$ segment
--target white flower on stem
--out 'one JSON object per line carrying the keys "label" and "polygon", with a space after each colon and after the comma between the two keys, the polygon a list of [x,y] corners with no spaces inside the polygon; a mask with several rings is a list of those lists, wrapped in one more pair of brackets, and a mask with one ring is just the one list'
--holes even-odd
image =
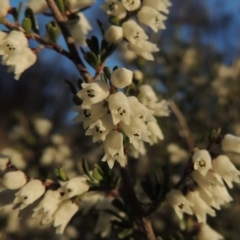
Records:
{"label": "white flower on stem", "polygon": [[75,122],[83,122],[83,126],[85,130],[87,127],[98,119],[102,118],[108,111],[105,100],[100,102],[92,105],[90,109],[82,109],[82,107],[80,106],[76,106],[71,109],[79,113],[73,120]]}
{"label": "white flower on stem", "polygon": [[224,238],[224,237],[213,229],[207,224],[201,224],[200,229],[200,230],[197,236],[198,240],[210,240],[208,239],[215,240],[223,240]]}
{"label": "white flower on stem", "polygon": [[94,5],[95,0],[67,0],[66,3],[67,1],[67,5],[68,3],[70,7],[74,9],[77,8],[78,10],[84,8],[91,6],[93,3]]}
{"label": "white flower on stem", "polygon": [[230,134],[226,134],[223,139],[221,143],[222,150],[228,152],[233,152],[240,153],[240,137],[235,136]]}
{"label": "white flower on stem", "polygon": [[15,194],[16,197],[15,198],[13,202],[15,204],[21,204],[20,207],[20,209],[24,209],[26,207],[30,204],[31,204],[43,195],[45,191],[45,187],[42,182],[42,181],[36,179],[32,179]]}
{"label": "white flower on stem", "polygon": [[0,153],[0,171],[3,171],[7,169],[5,168],[9,167],[7,166],[11,164],[11,162],[9,158],[9,157],[6,156]]}
{"label": "white flower on stem", "polygon": [[40,118],[39,118],[34,121],[34,125],[35,129],[40,136],[47,136],[52,128],[52,124],[48,119]]}
{"label": "white flower on stem", "polygon": [[48,10],[48,6],[45,0],[29,0],[28,4],[27,2],[27,7],[31,8],[33,11],[33,12],[37,14],[38,13],[44,12]]}
{"label": "white flower on stem", "polygon": [[198,171],[203,175],[205,176],[207,174],[208,170],[212,168],[211,157],[208,151],[206,150],[200,150],[196,148],[195,150],[194,148],[194,153],[192,157],[192,160],[194,165],[194,169]]}
{"label": "white flower on stem", "polygon": [[109,15],[119,17],[117,18],[122,19],[126,17],[127,13],[126,9],[125,8],[122,4],[122,3],[117,0],[105,0],[105,4],[101,5],[101,8]]}
{"label": "white flower on stem", "polygon": [[15,171],[11,171],[6,173],[1,180],[1,184],[5,187],[12,190],[21,188],[22,187],[27,183],[27,177],[24,172],[23,172],[19,170]]}
{"label": "white flower on stem", "polygon": [[158,11],[168,14],[169,12],[168,8],[166,7],[169,7],[165,5],[162,0],[143,0],[143,1],[142,5],[145,6],[146,6],[156,9]]}
{"label": "white flower on stem", "polygon": [[146,149],[143,141],[140,141],[138,142],[139,144],[138,148],[135,148],[134,145],[131,145],[129,149],[129,154],[135,158],[135,159],[139,158],[139,154],[140,155],[144,156],[146,153]]}
{"label": "white flower on stem", "polygon": [[80,20],[76,23],[68,25],[69,30],[74,40],[77,45],[85,46],[86,44],[86,36],[88,33],[88,32],[92,30],[92,28],[86,17],[85,17],[83,13],[78,13],[79,19]]}
{"label": "white flower on stem", "polygon": [[199,223],[206,223],[206,214],[208,214],[211,216],[215,216],[215,211],[201,198],[198,190],[194,190],[196,191],[189,191],[187,195],[186,196],[187,199],[195,205],[191,206],[192,211],[196,216]]}
{"label": "white flower on stem", "polygon": [[147,60],[152,61],[154,60],[154,58],[152,54],[152,52],[157,52],[159,51],[159,47],[158,49],[157,45],[145,40],[141,40],[141,39],[137,41],[134,44],[130,42],[128,45],[128,49],[135,52],[136,53]]}
{"label": "white flower on stem", "polygon": [[97,120],[93,123],[89,125],[89,127],[86,132],[86,135],[93,135],[93,142],[96,142],[100,140],[104,141],[107,135],[114,127],[113,120],[112,121],[112,116],[111,114],[107,114],[102,118]]}
{"label": "white flower on stem", "polygon": [[121,0],[121,1],[123,5],[126,9],[128,11],[133,11],[138,9],[138,7],[139,9],[141,5],[141,1],[139,0]]}
{"label": "white flower on stem", "polygon": [[115,161],[118,161],[122,167],[126,165],[126,158],[124,154],[123,147],[123,135],[120,133],[116,131],[111,131],[107,136],[104,142],[103,143],[105,154],[102,159],[102,161],[107,161],[109,168],[112,168],[114,164]]}
{"label": "white flower on stem", "polygon": [[133,114],[130,108],[127,96],[124,93],[120,92],[116,92],[118,93],[111,94],[108,99],[109,105],[109,109],[112,115],[114,125],[116,125],[120,122],[122,121],[123,122],[127,125],[131,124],[130,123],[130,116],[133,115]]}
{"label": "white flower on stem", "polygon": [[153,109],[152,109],[154,112],[154,116],[160,116],[165,117],[169,116],[170,112],[169,106],[166,100],[164,99],[159,102],[155,103],[155,105]]}
{"label": "white flower on stem", "polygon": [[0,6],[1,4],[0,13],[0,17],[5,17],[8,13],[8,11],[11,7],[9,3],[9,0],[0,0]]}
{"label": "white flower on stem", "polygon": [[209,205],[214,208],[218,210],[222,209],[221,208],[222,201],[220,201],[215,197],[211,196],[213,197],[209,197],[209,195],[207,195],[206,191],[205,191],[201,188],[199,188],[197,189],[201,198]]}
{"label": "white flower on stem", "polygon": [[156,122],[149,122],[145,125],[147,125],[147,130],[152,134],[149,137],[150,141],[150,145],[152,145],[158,143],[158,140],[162,140],[164,139],[164,135],[163,135],[162,131],[159,126]]}
{"label": "white flower on stem", "polygon": [[79,97],[82,99],[83,99],[82,106],[81,104],[82,109],[87,109],[91,108],[91,105],[95,104],[102,101],[109,96],[109,87],[107,83],[98,81],[99,82],[89,83],[83,83],[82,85],[83,89],[78,92],[77,95]]}
{"label": "white flower on stem", "polygon": [[115,70],[112,73],[110,80],[114,87],[115,86],[117,88],[124,88],[132,84],[133,73],[132,71],[125,68],[119,68]]}
{"label": "white flower on stem", "polygon": [[62,201],[60,192],[51,190],[48,190],[45,194],[43,199],[36,208],[33,209],[34,213],[33,212],[32,217],[40,217],[41,219],[41,223],[44,225],[51,223],[54,220],[53,215],[56,210],[57,210],[58,206],[58,204]]}
{"label": "white flower on stem", "polygon": [[105,32],[104,35],[104,39],[109,43],[117,44],[121,42],[123,38],[123,31],[122,27],[118,26],[111,25]]}
{"label": "white flower on stem", "polygon": [[140,10],[137,15],[138,17],[139,22],[144,24],[148,26],[155,32],[156,32],[160,29],[164,29],[166,28],[163,22],[165,19],[166,21],[166,16],[163,15],[153,8],[152,7],[144,6]]}
{"label": "white flower on stem", "polygon": [[86,177],[80,176],[78,177],[73,178],[68,181],[63,183],[62,186],[58,190],[62,195],[63,196],[62,199],[69,199],[75,196],[80,195],[81,195],[89,190],[89,184],[87,184],[86,179],[87,181]]}
{"label": "white flower on stem", "polygon": [[71,219],[76,213],[79,209],[78,205],[70,200],[66,200],[62,202],[59,207],[56,211],[53,216],[54,220],[54,227],[56,227],[56,232],[57,234],[61,234],[63,233],[66,226]]}
{"label": "white flower on stem", "polygon": [[[126,39],[131,43],[135,44],[138,40],[147,40],[148,38],[148,37],[143,29],[138,25],[136,21],[132,20],[128,20],[122,24],[123,34]],[[143,52],[143,49],[142,50]]]}
{"label": "white flower on stem", "polygon": [[174,189],[172,189],[168,194],[167,192],[166,199],[167,203],[173,208],[180,220],[181,219],[183,218],[183,214],[184,212],[188,214],[192,215],[193,213],[190,207],[192,207],[194,204],[192,202],[185,198],[185,197],[180,190]]}

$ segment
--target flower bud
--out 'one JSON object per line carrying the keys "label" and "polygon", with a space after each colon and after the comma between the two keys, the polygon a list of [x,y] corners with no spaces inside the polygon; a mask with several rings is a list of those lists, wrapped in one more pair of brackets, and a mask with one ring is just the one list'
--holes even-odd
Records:
{"label": "flower bud", "polygon": [[7,166],[10,164],[10,160],[7,156],[0,154],[0,171],[2,171],[6,170]]}
{"label": "flower bud", "polygon": [[21,188],[22,187],[26,184],[27,180],[27,177],[24,172],[23,172],[19,170],[18,171],[14,171],[8,172],[4,175],[1,182],[3,186],[9,189],[13,189],[12,190]]}
{"label": "flower bud", "polygon": [[125,68],[119,68],[112,72],[111,78],[110,80],[113,85],[118,88],[124,88],[132,83],[133,73],[133,72]]}
{"label": "flower bud", "polygon": [[230,134],[226,134],[223,139],[221,143],[221,146],[223,151],[227,151],[228,153],[228,151],[233,152],[240,153],[240,137],[235,136]]}
{"label": "flower bud", "polygon": [[114,25],[110,26],[107,30],[104,35],[105,40],[110,43],[117,44],[122,41],[123,37],[123,32],[122,28],[118,26],[112,26]]}
{"label": "flower bud", "polygon": [[10,8],[9,0],[2,0],[0,1],[1,5],[0,12],[0,17],[5,17],[7,15],[8,11]]}

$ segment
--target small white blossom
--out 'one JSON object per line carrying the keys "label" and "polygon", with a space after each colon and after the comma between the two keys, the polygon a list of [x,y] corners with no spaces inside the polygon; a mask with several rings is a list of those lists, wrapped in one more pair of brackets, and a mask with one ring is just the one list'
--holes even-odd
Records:
{"label": "small white blossom", "polygon": [[117,88],[124,88],[130,85],[131,85],[133,76],[133,72],[125,68],[119,68],[115,70],[114,70],[111,76],[111,78],[110,80],[114,87],[115,86]]}
{"label": "small white blossom", "polygon": [[3,177],[1,181],[1,184],[5,187],[12,190],[21,188],[22,187],[27,183],[27,177],[24,172],[23,172],[19,170],[17,171],[11,171],[6,173]]}
{"label": "small white blossom", "polygon": [[109,109],[112,115],[114,125],[115,125],[122,121],[123,122],[127,125],[131,124],[130,123],[130,116],[133,115],[133,114],[130,108],[127,96],[124,93],[120,92],[116,92],[118,93],[111,94],[108,99],[109,105]]}
{"label": "small white blossom", "polygon": [[235,136],[230,134],[226,134],[223,139],[221,143],[222,150],[228,152],[233,152],[240,153],[240,137]]}
{"label": "small white blossom", "polygon": [[48,6],[45,0],[29,0],[29,3],[28,1],[27,6],[33,10],[33,12],[37,14],[38,13],[44,12],[47,11],[48,7]]}
{"label": "small white blossom", "polygon": [[8,11],[11,7],[9,3],[9,0],[0,0],[0,7],[1,5],[0,12],[0,17],[5,17],[7,15]]}
{"label": "small white blossom", "polygon": [[163,22],[165,19],[166,21],[166,16],[163,15],[153,8],[147,6],[143,6],[140,11],[139,11],[137,15],[138,17],[139,22],[144,24],[148,26],[155,32],[156,32],[160,29],[164,29],[166,28]]}
{"label": "small white blossom", "polygon": [[66,226],[71,219],[76,213],[79,209],[78,205],[70,200],[66,200],[62,202],[59,207],[54,214],[53,219],[54,217],[54,227],[56,227],[56,232],[57,234],[61,234],[63,233]]}
{"label": "small white blossom", "polygon": [[215,240],[222,240],[225,238],[217,232],[208,225],[206,224],[201,224],[200,229],[200,230],[197,236],[198,240],[210,240],[208,239]]}
{"label": "small white blossom", "polygon": [[188,214],[192,215],[193,213],[190,207],[192,207],[194,204],[190,201],[187,200],[180,190],[174,189],[172,189],[166,196],[166,200],[174,210],[179,218],[180,219],[184,218],[183,217],[183,214],[184,212]]}
{"label": "small white blossom", "polygon": [[78,92],[77,95],[79,97],[82,99],[83,99],[82,106],[81,104],[82,109],[87,109],[91,108],[91,105],[95,104],[102,101],[109,96],[109,87],[107,83],[98,81],[99,82],[89,83],[83,83],[82,85],[83,89]]}
{"label": "small white blossom", "polygon": [[169,12],[168,8],[166,7],[169,7],[165,5],[162,0],[143,0],[143,1],[142,5],[145,6],[146,6],[156,9],[158,11],[168,14]]}
{"label": "small white blossom", "polygon": [[152,145],[158,143],[158,140],[162,140],[164,139],[164,135],[163,135],[162,131],[159,126],[156,122],[150,122],[146,124],[147,126],[147,130],[152,134],[149,137],[150,141],[150,145]]}
{"label": "small white blossom", "polygon": [[34,121],[34,126],[37,132],[40,136],[44,136],[48,135],[50,131],[52,128],[52,123],[47,119],[41,118],[39,118]]}
{"label": "small white blossom", "polygon": [[129,154],[135,158],[136,159],[140,158],[139,157],[139,155],[140,155],[144,156],[146,153],[146,149],[143,141],[140,141],[138,142],[139,144],[138,148],[135,148],[134,145],[131,145],[129,149]]}
{"label": "small white blossom", "polygon": [[236,169],[236,168],[227,156],[223,155],[220,155],[212,161],[213,169],[213,170],[221,176],[226,183],[227,183],[228,187],[232,188],[233,186],[232,181],[239,183],[240,182],[239,178],[240,174],[240,171]]}
{"label": "small white blossom", "polygon": [[121,0],[121,1],[123,5],[126,9],[128,11],[133,11],[138,9],[138,7],[139,9],[141,5],[141,1],[139,0]]}
{"label": "small white blossom", "polygon": [[32,217],[41,217],[41,224],[45,225],[50,223],[54,220],[53,215],[56,210],[57,210],[58,206],[58,204],[62,201],[60,192],[51,190],[48,190],[45,194],[43,199],[35,209],[34,207],[34,212],[32,215]]}
{"label": "small white blossom", "polygon": [[11,162],[9,158],[9,157],[6,156],[0,153],[0,171],[3,171],[7,169],[5,168],[9,167],[7,166],[11,164]]}
{"label": "small white blossom", "polygon": [[155,103],[155,105],[153,109],[152,109],[154,112],[154,116],[160,116],[164,117],[169,116],[170,112],[169,106],[166,100],[164,99],[159,102]]}
{"label": "small white blossom", "polygon": [[91,6],[93,3],[94,5],[95,0],[66,0],[66,1],[69,5],[70,7],[74,9],[79,9],[77,10]]}
{"label": "small white blossom", "polygon": [[62,199],[69,199],[75,196],[80,195],[88,191],[90,186],[88,185],[86,181],[86,177],[85,177],[79,176],[81,177],[76,177],[71,179],[68,181],[63,183],[62,187],[57,190],[63,195]]}
{"label": "small white blossom", "polygon": [[125,166],[126,164],[126,159],[124,155],[123,148],[123,135],[120,133],[116,131],[111,131],[107,136],[104,142],[103,143],[105,154],[102,159],[102,161],[107,161],[108,164],[110,168],[112,168],[114,164],[115,160],[119,162],[121,166]]}
{"label": "small white blossom", "polygon": [[192,160],[194,165],[194,169],[198,171],[203,175],[205,176],[207,174],[208,170],[212,168],[211,157],[208,151],[206,150],[200,150],[196,148],[195,150],[194,148],[194,153],[192,157]]}
{"label": "small white blossom", "polygon": [[101,8],[109,15],[119,17],[117,18],[122,19],[126,17],[127,13],[126,9],[124,7],[121,2],[120,2],[117,0],[105,0],[105,4],[101,5]]}
{"label": "small white blossom", "polygon": [[15,194],[16,197],[15,198],[13,202],[15,204],[21,204],[20,207],[20,209],[24,209],[26,207],[30,204],[31,204],[43,195],[45,191],[45,187],[41,181],[36,179],[32,179]]}
{"label": "small white blossom", "polygon": [[104,35],[104,39],[109,43],[117,44],[121,42],[123,38],[123,31],[122,27],[112,25],[105,31]]}
{"label": "small white blossom", "polygon": [[189,157],[188,152],[182,148],[178,145],[174,143],[170,143],[167,147],[167,151],[170,155],[170,159],[171,163],[176,164],[180,162],[186,162],[186,161]]}

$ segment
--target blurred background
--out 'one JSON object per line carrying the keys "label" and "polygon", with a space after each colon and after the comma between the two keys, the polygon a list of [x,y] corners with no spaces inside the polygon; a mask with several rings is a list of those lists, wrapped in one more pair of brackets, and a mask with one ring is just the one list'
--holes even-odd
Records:
{"label": "blurred background", "polygon": [[[179,179],[193,147],[206,148],[209,134],[213,129],[221,128],[223,133],[230,133],[240,136],[240,0],[171,0],[172,4],[166,23],[166,29],[159,34],[148,32],[151,41],[158,44],[160,52],[155,55],[155,61],[149,62],[126,51],[123,43],[105,64],[111,68],[116,65],[124,66],[133,70],[138,69],[144,73],[144,82],[152,85],[158,94],[159,99],[165,98],[173,103],[174,108],[169,118],[159,118],[159,123],[165,137],[164,141],[154,146],[147,146],[148,156],[141,156],[138,160],[130,158],[130,169],[132,177],[137,180],[142,178],[147,173],[165,164],[170,166],[173,184]],[[63,165],[70,177],[81,173],[81,158],[86,158],[92,164],[99,161],[102,151],[96,144],[92,144],[92,137],[85,137],[82,125],[71,122],[76,114],[71,109],[74,105],[72,100],[73,96],[65,82],[66,78],[76,86],[80,77],[74,65],[67,59],[51,50],[45,49],[39,53],[37,62],[29,69],[23,73],[19,81],[15,81],[12,73],[7,73],[5,66],[0,65],[0,152],[11,157],[15,165],[33,177],[38,177],[45,172],[52,172],[56,166]],[[17,220],[17,213],[10,209],[2,208],[0,212],[0,239],[6,240],[19,239],[25,239],[38,240],[46,238],[51,240],[66,239],[100,240],[102,236],[93,234],[97,212],[91,210],[88,215],[83,217],[81,213],[77,213],[68,226],[63,236],[56,236],[53,228],[41,229],[35,224],[31,218],[21,222]],[[240,186],[236,184],[234,189],[230,191],[234,201],[217,212],[217,217],[208,219],[209,224],[229,240],[239,240],[240,210]],[[166,236],[174,229],[180,228],[178,222],[173,212],[167,206],[163,206],[152,216],[154,231],[161,236]],[[96,0],[96,4],[90,9],[84,11],[93,28],[97,31],[90,32],[89,36],[95,35],[100,37],[100,33],[95,20],[92,16],[98,16],[107,28],[107,16],[99,7],[104,1]],[[45,24],[50,21],[51,17],[37,15],[41,35],[45,36]],[[186,135],[186,129],[181,127],[180,115],[184,116],[191,133]],[[240,170],[240,155],[231,155],[231,159]],[[11,6],[18,6],[19,0],[11,0]],[[61,37],[58,42],[66,48],[64,41]],[[108,239],[116,239],[113,233]],[[34,48],[36,43],[31,43]]]}

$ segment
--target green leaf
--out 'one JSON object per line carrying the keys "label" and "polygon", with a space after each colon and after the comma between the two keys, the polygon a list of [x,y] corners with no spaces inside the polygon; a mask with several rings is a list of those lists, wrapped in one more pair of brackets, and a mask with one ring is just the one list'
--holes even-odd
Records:
{"label": "green leaf", "polygon": [[30,34],[32,30],[32,23],[30,18],[25,17],[22,22],[22,27],[27,34]]}
{"label": "green leaf", "polygon": [[55,0],[55,2],[58,8],[61,13],[65,13],[66,11],[65,7],[65,3],[64,0]]}
{"label": "green leaf", "polygon": [[92,177],[98,181],[100,181],[104,178],[103,177],[98,168],[95,167],[93,170],[92,175]]}
{"label": "green leaf", "polygon": [[46,25],[46,29],[48,36],[49,40],[54,43],[57,43],[57,40],[59,36],[59,31],[56,25],[55,26],[55,22],[51,22]]}
{"label": "green leaf", "polygon": [[115,189],[119,189],[121,182],[121,177],[118,176],[114,178],[116,179],[113,180],[113,186]]}
{"label": "green leaf", "polygon": [[87,161],[84,159],[82,161],[82,167],[84,172],[88,177],[94,181],[94,180],[90,174],[89,171],[89,169]]}
{"label": "green leaf", "polygon": [[117,17],[113,16],[110,16],[108,20],[110,24],[111,23],[112,25],[119,26],[120,26],[120,21]]}
{"label": "green leaf", "polygon": [[103,25],[99,19],[97,19],[97,23],[102,34],[102,36],[104,36],[104,32],[105,32]]}
{"label": "green leaf", "polygon": [[97,68],[99,64],[97,56],[92,52],[88,51],[89,52],[85,52],[84,57],[84,58],[90,66],[91,66],[95,69]]}
{"label": "green leaf", "polygon": [[23,4],[24,3],[20,2],[17,9],[17,13],[15,21],[18,22],[19,18],[20,15],[22,10]]}
{"label": "green leaf", "polygon": [[133,233],[133,229],[131,228],[127,229],[125,229],[125,230],[118,234],[118,238],[121,239],[123,239],[129,236]]}
{"label": "green leaf", "polygon": [[32,29],[34,32],[39,34],[39,30],[38,23],[36,19],[35,15],[31,8],[27,8],[25,11],[25,17],[30,18],[31,20],[32,25]]}
{"label": "green leaf", "polygon": [[103,69],[103,71],[105,75],[108,79],[109,81],[111,77],[111,71],[109,67],[105,66]]}
{"label": "green leaf", "polygon": [[65,171],[62,167],[55,170],[55,172],[56,176],[62,181],[68,181],[69,179],[66,172]]}
{"label": "green leaf", "polygon": [[89,48],[94,54],[98,55],[99,53],[99,47],[98,38],[96,36],[92,36],[91,39],[86,39],[86,42]]}

